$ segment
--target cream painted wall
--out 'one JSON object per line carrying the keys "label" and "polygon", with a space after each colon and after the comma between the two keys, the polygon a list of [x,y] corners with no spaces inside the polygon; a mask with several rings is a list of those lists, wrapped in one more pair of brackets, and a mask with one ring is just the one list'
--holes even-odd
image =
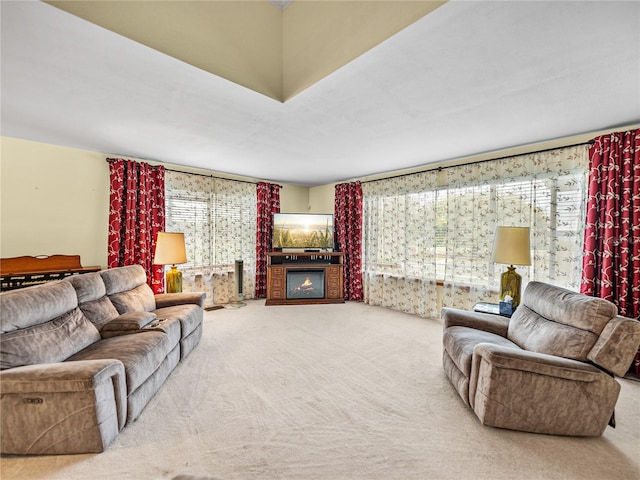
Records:
{"label": "cream painted wall", "polygon": [[334,204],[335,194],[335,184],[329,184],[324,186],[312,187],[309,190],[309,213],[329,213],[333,214],[335,208]]}
{"label": "cream painted wall", "polygon": [[334,196],[335,184],[308,188],[298,186],[286,185],[281,190],[281,212],[286,213],[334,213]]}
{"label": "cream painted wall", "polygon": [[280,192],[280,210],[284,213],[307,213],[309,204],[309,188],[291,185],[284,185]]}
{"label": "cream painted wall", "polygon": [[105,269],[107,261],[107,235],[109,195],[109,171],[104,154],[10,138],[3,136],[0,140],[0,257],[11,257],[26,255],[80,254],[83,266],[98,265]]}
{"label": "cream painted wall", "polygon": [[[63,254],[80,255],[83,266],[97,265],[106,269],[107,253],[109,198],[109,169],[106,160],[107,154],[5,137],[0,137],[0,257],[7,257]],[[282,212],[303,213],[309,211],[309,188],[283,184],[281,191],[281,208]],[[178,169],[195,173],[217,174],[214,172],[182,167]],[[242,179],[242,177],[222,175],[229,178]]]}

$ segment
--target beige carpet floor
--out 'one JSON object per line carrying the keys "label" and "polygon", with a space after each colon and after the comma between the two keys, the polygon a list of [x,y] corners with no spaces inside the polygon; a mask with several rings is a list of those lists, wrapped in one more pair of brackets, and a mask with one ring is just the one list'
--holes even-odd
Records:
{"label": "beige carpet floor", "polygon": [[5,457],[0,460],[0,476],[4,479],[168,479],[180,474],[206,475],[224,480],[439,479],[601,479],[640,480],[640,383],[621,379],[622,389],[616,412],[618,425],[599,438],[569,438],[522,433],[482,426],[447,381],[441,365],[441,322],[361,304],[267,307],[262,300],[248,301],[246,307],[205,312],[204,338],[196,350],[176,369],[136,422],[126,427],[106,452],[94,455],[23,457]]}

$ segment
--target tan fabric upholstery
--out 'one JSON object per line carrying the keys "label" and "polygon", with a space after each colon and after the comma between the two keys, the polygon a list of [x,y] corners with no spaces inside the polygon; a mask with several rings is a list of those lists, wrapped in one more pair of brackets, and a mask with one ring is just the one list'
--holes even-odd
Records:
{"label": "tan fabric upholstery", "polygon": [[443,309],[443,366],[446,374],[465,403],[472,408],[482,423],[491,426],[538,433],[581,436],[598,436],[602,434],[612,416],[620,388],[612,374],[625,375],[640,344],[640,322],[617,316],[617,308],[609,302],[539,282],[530,282],[525,290],[522,303],[511,318],[452,309]]}
{"label": "tan fabric upholstery", "polygon": [[202,335],[204,293],[158,295],[162,308],[156,311],[156,297],[146,283],[146,275],[141,266],[137,265],[69,277],[64,280],[13,291],[0,292],[0,419],[2,431],[0,454],[53,454],[102,452],[126,424],[136,419],[179,362],[195,348]]}
{"label": "tan fabric upholstery", "polygon": [[103,359],[84,362],[69,362],[21,367],[4,371],[0,382],[2,401],[0,448],[3,454],[60,454],[102,452],[115,439],[125,422],[127,409],[124,367],[120,361]]}
{"label": "tan fabric upholstery", "polygon": [[592,349],[604,327],[618,313],[615,305],[602,299],[591,297],[540,282],[530,282],[524,292],[521,307],[517,308],[509,323],[508,338],[524,349],[583,361],[587,360],[587,354]]}

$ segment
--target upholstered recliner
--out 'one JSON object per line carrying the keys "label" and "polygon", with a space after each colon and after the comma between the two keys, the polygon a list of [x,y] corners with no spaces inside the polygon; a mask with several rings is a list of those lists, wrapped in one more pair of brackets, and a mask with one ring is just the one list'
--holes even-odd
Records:
{"label": "upholstered recliner", "polygon": [[521,304],[511,318],[447,308],[443,309],[443,364],[446,374],[466,404],[471,407],[482,423],[490,426],[537,433],[579,436],[600,436],[613,420],[614,408],[621,388],[614,375],[623,376],[627,371],[640,344],[640,322],[617,315],[617,307],[610,302],[539,282],[530,282],[526,287]]}

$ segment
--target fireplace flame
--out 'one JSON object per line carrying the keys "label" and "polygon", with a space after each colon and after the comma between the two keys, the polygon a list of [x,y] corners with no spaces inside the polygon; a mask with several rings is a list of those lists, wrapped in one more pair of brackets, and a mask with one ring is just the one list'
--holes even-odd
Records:
{"label": "fireplace flame", "polygon": [[307,292],[312,291],[314,290],[313,286],[313,282],[311,281],[309,276],[307,276],[304,282],[299,286],[294,288],[293,291],[296,292]]}

